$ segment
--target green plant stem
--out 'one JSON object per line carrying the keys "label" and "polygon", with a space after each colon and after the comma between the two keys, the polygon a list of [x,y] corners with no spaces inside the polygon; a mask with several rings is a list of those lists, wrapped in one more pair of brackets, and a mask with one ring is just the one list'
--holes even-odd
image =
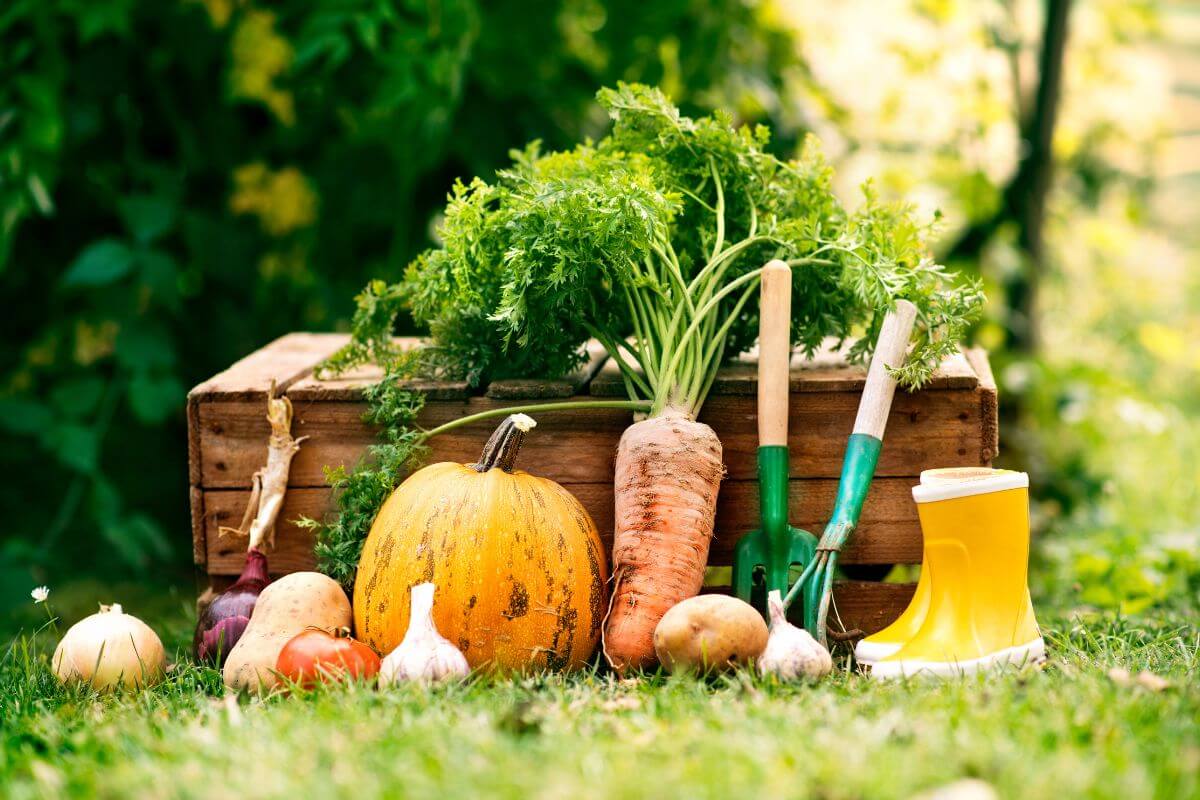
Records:
{"label": "green plant stem", "polygon": [[634,354],[642,368],[648,383],[652,385],[657,383],[656,363],[659,357],[658,352],[659,344],[657,340],[659,332],[651,323],[651,316],[646,303],[639,292],[626,287],[625,291],[631,310],[631,315],[634,319],[635,337],[639,339],[639,346]]}
{"label": "green plant stem", "polygon": [[726,222],[725,217],[725,205],[723,189],[723,185],[714,160],[710,156],[709,167],[714,179],[714,186],[717,200],[715,212],[716,228],[716,236],[710,261],[714,261],[722,250],[724,243]]}
{"label": "green plant stem", "polygon": [[715,380],[721,362],[723,358],[727,342],[722,337],[716,350],[715,359],[714,363],[716,367],[708,371],[703,383],[694,395],[695,399],[695,413],[698,413],[700,407],[706,398]]}
{"label": "green plant stem", "polygon": [[696,347],[703,349],[704,341],[710,342],[707,350],[702,354],[697,366],[693,367],[693,374],[697,380],[686,397],[686,406],[692,409],[693,415],[697,414],[705,399],[720,366],[729,329],[740,314],[745,305],[758,288],[758,281],[754,281],[746,288],[741,297],[714,336],[696,340]]}
{"label": "green plant stem", "polygon": [[[588,324],[587,329],[592,337],[598,340],[619,368],[628,395],[631,399],[636,400],[639,392],[648,397],[653,395],[652,384],[647,383],[647,379],[637,373],[626,361],[620,351],[623,342]],[[626,348],[638,363],[642,365],[645,372],[645,362],[639,350],[635,346]]]}
{"label": "green plant stem", "polygon": [[[751,221],[746,237],[733,243],[727,243],[726,201],[722,179],[714,161],[709,159],[709,173],[696,193],[697,198],[711,179],[716,205],[703,207],[714,215],[715,233],[709,259],[688,281],[669,237],[650,246],[653,254],[634,267],[640,279],[624,289],[633,329],[634,345],[625,349],[640,368],[636,371],[619,350],[620,336],[610,331],[594,334],[618,362],[628,395],[635,399],[642,395],[653,398],[652,416],[674,407],[695,417],[712,387],[724,353],[729,332],[757,288],[761,269],[755,269],[726,282],[726,276],[740,257],[754,245],[773,242],[783,247],[788,243],[758,232],[758,213],[751,202]],[[826,241],[805,257],[789,259],[791,267],[835,263],[824,255],[831,252],[844,252],[868,267],[872,266],[853,247]]]}
{"label": "green plant stem", "polygon": [[707,282],[710,287],[716,285],[713,280],[712,273],[717,272],[717,279],[723,273],[731,261],[752,245],[772,241],[777,241],[768,236],[758,235],[746,238],[728,247],[697,273],[689,286],[689,291],[696,291]]}
{"label": "green plant stem", "polygon": [[530,414],[556,411],[598,409],[625,410],[640,412],[648,412],[652,405],[650,401],[634,400],[616,400],[606,401],[598,400],[577,402],[564,401],[497,408],[458,418],[427,431],[421,437],[422,441],[465,425],[484,420],[519,413]]}
{"label": "green plant stem", "polygon": [[688,284],[684,278],[675,253],[668,243],[666,248],[656,244],[653,249],[667,268],[666,272],[673,280],[683,302],[689,310],[694,313],[695,307],[690,294]]}
{"label": "green plant stem", "polygon": [[[660,384],[657,389],[653,414],[659,413],[669,406],[677,404],[691,409],[694,403],[686,397],[675,396],[681,384],[680,376],[685,375],[684,381],[692,373],[684,374],[680,368],[692,352],[689,345],[704,321],[705,317],[716,310],[724,299],[747,283],[752,284],[747,291],[757,285],[762,269],[758,268],[742,275],[725,285],[698,309],[691,323],[676,343],[671,360],[660,375]],[[729,325],[725,324],[717,334],[717,338],[722,338],[728,330]],[[726,323],[735,317],[728,317]],[[691,368],[696,369],[698,364]]]}

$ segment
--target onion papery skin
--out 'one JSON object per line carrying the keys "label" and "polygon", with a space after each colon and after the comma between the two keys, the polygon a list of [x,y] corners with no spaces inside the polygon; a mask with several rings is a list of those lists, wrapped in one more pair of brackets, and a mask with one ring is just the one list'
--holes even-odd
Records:
{"label": "onion papery skin", "polygon": [[165,653],[160,638],[145,622],[131,615],[124,614],[121,605],[115,603],[110,606],[102,605],[99,612],[79,621],[68,630],[56,648],[52,658],[52,670],[63,684],[80,683],[98,691],[145,688],[161,681],[165,670]]}
{"label": "onion papery skin", "polygon": [[237,581],[228,589],[216,597],[199,617],[193,643],[193,653],[197,660],[222,667],[230,651],[240,638],[248,623],[260,594],[269,583],[266,555],[256,548],[250,548],[247,552],[246,564]]}

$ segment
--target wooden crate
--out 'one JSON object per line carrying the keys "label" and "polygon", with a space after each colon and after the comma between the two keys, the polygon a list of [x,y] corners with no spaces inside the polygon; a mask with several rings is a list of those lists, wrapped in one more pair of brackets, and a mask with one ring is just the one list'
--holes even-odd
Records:
{"label": "wooden crate", "polygon": [[[268,426],[265,417],[265,396],[273,380],[294,404],[293,434],[308,437],[292,465],[289,490],[269,562],[278,574],[313,568],[312,535],[292,524],[299,516],[323,517],[330,508],[330,492],[324,481],[324,466],[355,463],[375,434],[362,420],[361,388],[379,376],[369,369],[334,381],[318,381],[312,375],[315,365],[347,341],[345,335],[296,333],[280,338],[190,391],[188,400],[189,454],[194,559],[214,588],[223,588],[241,570],[245,542],[218,537],[218,526],[238,524],[247,501],[252,473],[264,463]],[[910,490],[921,470],[936,467],[989,465],[998,448],[996,390],[985,353],[972,349],[948,359],[920,392],[896,394],[876,475],[859,527],[841,558],[857,578],[886,571],[873,565],[920,563],[921,534]],[[853,422],[866,371],[846,365],[835,352],[804,362],[797,357],[792,366],[789,435],[791,452],[790,521],[819,534],[832,506],[845,443]],[[625,411],[540,413],[537,430],[525,441],[520,466],[563,484],[587,507],[606,541],[611,541],[613,522],[612,478],[617,441],[632,417]],[[757,526],[756,433],[756,375],[752,356],[722,369],[699,419],[712,426],[723,443],[727,477],[720,489],[716,532],[709,558],[711,567],[729,566],[737,537]],[[623,389],[614,365],[604,363],[602,351],[595,349],[591,361],[577,374],[561,381],[500,381],[472,393],[465,383],[421,383],[428,399],[418,422],[429,427],[478,411],[548,398],[579,399],[589,396],[621,396]],[[848,579],[837,586],[834,600],[844,625],[873,632],[892,620],[909,601],[912,585]],[[457,429],[432,440],[432,460],[475,461],[496,420]]]}

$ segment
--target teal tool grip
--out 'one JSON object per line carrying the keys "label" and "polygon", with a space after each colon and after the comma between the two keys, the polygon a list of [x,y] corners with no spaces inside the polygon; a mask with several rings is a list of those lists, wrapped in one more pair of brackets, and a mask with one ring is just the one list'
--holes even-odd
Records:
{"label": "teal tool grip", "polygon": [[759,446],[757,455],[760,496],[760,515],[762,528],[770,536],[784,534],[788,525],[788,477],[789,463],[788,446]]}
{"label": "teal tool grip", "polygon": [[833,513],[817,546],[818,552],[827,551],[828,561],[824,569],[818,571],[803,585],[804,621],[807,631],[821,642],[824,638],[824,622],[820,614],[820,608],[832,586],[838,554],[856,528],[876,469],[882,441],[872,435],[855,433],[849,437]]}
{"label": "teal tool grip", "polygon": [[871,435],[855,433],[849,437],[833,513],[818,545],[818,550],[840,551],[857,525],[875,472],[882,444],[881,440]]}

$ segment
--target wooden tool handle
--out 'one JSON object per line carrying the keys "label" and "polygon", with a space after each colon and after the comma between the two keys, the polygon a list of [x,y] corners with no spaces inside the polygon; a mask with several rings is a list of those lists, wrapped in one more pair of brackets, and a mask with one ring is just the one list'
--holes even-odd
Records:
{"label": "wooden tool handle", "polygon": [[853,432],[867,434],[879,439],[883,437],[897,382],[885,367],[897,368],[904,363],[917,311],[915,305],[905,300],[898,300],[895,307],[884,319],[870,365]]}
{"label": "wooden tool handle", "polygon": [[758,422],[759,446],[787,445],[790,358],[791,350],[790,336],[791,268],[783,261],[773,260],[764,267],[761,280],[760,321],[758,367]]}

